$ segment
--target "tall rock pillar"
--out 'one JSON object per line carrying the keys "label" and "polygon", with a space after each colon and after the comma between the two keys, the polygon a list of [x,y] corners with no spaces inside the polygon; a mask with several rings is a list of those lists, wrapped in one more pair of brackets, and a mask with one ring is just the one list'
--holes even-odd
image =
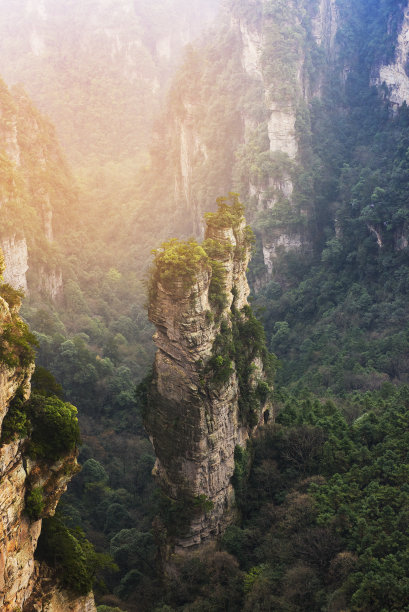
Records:
{"label": "tall rock pillar", "polygon": [[242,207],[233,193],[229,200],[219,199],[219,212],[206,214],[207,229],[204,242],[200,245],[194,241],[182,242],[171,240],[155,252],[155,263],[151,281],[149,317],[156,327],[154,338],[157,350],[145,418],[145,425],[154,446],[157,458],[155,469],[157,479],[170,504],[179,504],[181,511],[187,513],[186,523],[175,539],[177,547],[190,547],[215,538],[234,520],[236,513],[232,479],[235,467],[235,450],[237,446],[244,447],[249,437],[264,420],[271,409],[269,379],[271,360],[265,348],[263,330],[252,314],[247,302],[249,290],[245,274],[250,255],[251,231],[246,227]]}

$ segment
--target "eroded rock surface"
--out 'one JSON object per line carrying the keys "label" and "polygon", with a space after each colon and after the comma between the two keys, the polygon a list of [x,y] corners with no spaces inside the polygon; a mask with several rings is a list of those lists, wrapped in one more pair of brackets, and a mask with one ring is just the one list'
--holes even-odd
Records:
{"label": "eroded rock surface", "polygon": [[[240,387],[236,363],[232,360],[231,369],[220,381],[210,366],[215,355],[215,345],[224,333],[228,338],[235,321],[245,322],[249,315],[247,301],[249,290],[245,274],[250,252],[244,219],[240,218],[238,222],[229,226],[209,220],[205,238],[218,245],[219,255],[217,262],[221,271],[226,299],[224,307],[218,310],[214,307],[211,288],[212,268],[205,259],[198,267],[192,283],[188,286],[182,277],[176,276],[164,282],[159,279],[154,287],[148,315],[157,329],[154,339],[157,347],[146,425],[157,455],[155,470],[157,478],[164,492],[172,500],[198,504],[185,533],[176,539],[177,547],[192,547],[217,537],[236,516],[232,478],[235,466],[235,446],[244,447],[248,438],[262,421],[264,412],[270,408],[269,399],[259,401],[251,423],[243,415],[239,405]],[[265,379],[262,362],[257,352],[248,351],[249,366],[252,372],[252,379],[247,385],[254,390],[259,382]],[[219,356],[221,365],[226,357]]]}
{"label": "eroded rock surface", "polygon": [[409,46],[409,2],[404,11],[404,16],[399,34],[396,43],[395,60],[393,63],[386,65],[380,67],[378,83],[385,83],[389,90],[389,98],[391,102],[397,106],[401,106],[404,102],[409,103],[409,78],[408,74]]}
{"label": "eroded rock surface", "polygon": [[[54,462],[30,458],[27,454],[27,439],[23,438],[0,443],[0,609],[4,612],[43,610],[49,612],[69,611],[76,612],[90,612],[95,610],[92,595],[87,598],[77,598],[61,591],[56,582],[49,577],[48,583],[53,595],[42,598],[38,596],[36,606],[30,598],[33,592],[46,593],[42,584],[45,571],[41,572],[34,556],[41,530],[42,520],[34,520],[25,512],[27,493],[35,487],[42,487],[44,505],[41,516],[52,516],[60,498],[73,474],[77,471],[76,455],[75,451]],[[0,297],[0,337],[1,345],[0,368],[0,436],[3,422],[11,403],[19,390],[27,400],[30,394],[30,380],[34,367],[32,361],[26,364],[20,359],[12,360],[14,346],[5,340],[5,330],[16,321],[18,314],[19,302],[10,307],[4,299]]]}

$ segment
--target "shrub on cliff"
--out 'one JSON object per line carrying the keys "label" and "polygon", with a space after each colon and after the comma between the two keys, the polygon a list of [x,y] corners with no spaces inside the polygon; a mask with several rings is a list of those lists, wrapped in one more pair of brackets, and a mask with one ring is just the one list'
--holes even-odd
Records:
{"label": "shrub on cliff", "polygon": [[[16,289],[7,283],[3,283],[0,287],[0,295],[7,303],[12,310],[15,306],[19,306],[24,295],[23,291]],[[0,259],[0,276],[2,269],[2,259]]]}
{"label": "shrub on cliff", "polygon": [[42,487],[35,487],[27,493],[25,501],[25,512],[27,513],[31,520],[35,521],[40,518],[45,506],[44,496],[44,492]]}
{"label": "shrub on cliff", "polygon": [[80,435],[77,414],[77,410],[74,406],[55,397],[46,397],[34,394],[27,403],[27,410],[32,426],[32,432],[29,449],[31,454],[40,457],[53,461],[68,453],[76,448],[80,441]]}
{"label": "shrub on cliff", "polygon": [[24,390],[20,387],[17,391],[13,399],[11,400],[8,411],[3,421],[0,442],[1,444],[5,444],[17,439],[27,437],[31,431],[31,423],[26,410],[26,402],[24,398]]}
{"label": "shrub on cliff", "polygon": [[[11,312],[11,316],[2,326],[0,337],[0,362],[11,368],[26,367],[33,361],[35,356],[34,347],[38,345],[35,335],[31,333],[27,325],[17,315],[17,311],[21,303],[21,299],[24,295],[22,291],[14,289],[11,285],[5,283],[0,285],[0,295],[7,303]],[[0,281],[1,279],[1,274],[4,268],[3,263],[3,257],[0,250]]]}
{"label": "shrub on cliff", "polygon": [[90,592],[97,573],[104,569],[116,571],[117,567],[109,556],[105,554],[96,553],[93,546],[84,536],[83,532],[79,529],[68,529],[57,515],[44,520],[41,535],[38,542],[37,557],[55,569],[58,577],[63,586],[81,595],[85,595]]}
{"label": "shrub on cliff", "polygon": [[11,322],[4,325],[2,331],[0,339],[0,361],[10,368],[25,367],[29,366],[33,361],[35,356],[34,347],[38,344],[35,336],[30,332],[28,327],[24,322],[17,318],[13,318]]}
{"label": "shrub on cliff", "polygon": [[158,281],[169,287],[169,285],[176,281],[181,280],[184,286],[188,288],[194,283],[197,274],[202,267],[209,264],[209,258],[204,249],[195,240],[181,241],[177,239],[172,239],[163,243],[159,249],[154,249],[152,252],[154,256],[154,263],[155,267],[152,280],[152,287],[156,287],[156,282]]}
{"label": "shrub on cliff", "polygon": [[34,393],[28,401],[24,399],[23,389],[19,389],[12,401],[3,422],[1,438],[1,444],[8,443],[18,438],[30,437],[29,446],[29,453],[33,456],[42,458],[51,461],[55,461],[72,451],[77,447],[80,441],[79,427],[76,408],[70,404],[63,401],[54,396],[46,397]]}
{"label": "shrub on cliff", "polygon": [[238,194],[232,192],[226,197],[220,197],[216,199],[218,210],[214,213],[206,213],[205,218],[208,225],[211,226],[223,228],[230,227],[237,227],[244,217],[244,205],[240,203]]}
{"label": "shrub on cliff", "polygon": [[63,395],[63,390],[61,384],[59,384],[55,378],[52,373],[42,366],[37,365],[31,379],[31,387],[33,392],[40,395],[45,396],[55,396],[62,399]]}

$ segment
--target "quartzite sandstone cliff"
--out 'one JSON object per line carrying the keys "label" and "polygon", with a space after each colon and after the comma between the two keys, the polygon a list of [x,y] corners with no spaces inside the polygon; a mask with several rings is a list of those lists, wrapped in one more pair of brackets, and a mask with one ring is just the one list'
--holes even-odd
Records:
{"label": "quartzite sandstone cliff", "polygon": [[[77,469],[76,453],[72,452],[59,460],[51,462],[43,459],[32,459],[27,454],[27,439],[22,438],[0,444],[0,609],[4,612],[14,612],[19,609],[25,612],[58,612],[63,610],[69,612],[92,612],[96,609],[92,596],[79,598],[59,589],[51,571],[34,560],[34,554],[41,531],[42,519],[34,520],[25,512],[27,492],[36,487],[42,487],[44,498],[44,506],[40,516],[49,516],[53,514],[61,495],[65,490],[68,482]],[[27,399],[30,394],[30,379],[34,366],[31,362],[22,364],[21,358],[16,360],[16,365],[9,365],[14,360],[4,360],[4,355],[14,350],[12,344],[5,342],[5,329],[19,321],[17,312],[20,304],[10,305],[0,296],[0,337],[2,357],[0,364],[0,432],[11,402],[20,389]]]}
{"label": "quartzite sandstone cliff", "polygon": [[58,144],[52,127],[47,120],[38,113],[22,90],[15,89],[11,92],[0,79],[0,242],[6,265],[4,280],[16,288],[23,289],[25,293],[40,293],[55,300],[62,294],[62,274],[56,257],[71,210],[75,209],[76,197],[70,173]]}
{"label": "quartzite sandstone cliff", "polygon": [[[250,253],[247,229],[240,211],[236,217],[228,213],[223,221],[219,212],[209,216],[204,245],[214,258],[213,266],[204,258],[197,266],[194,277],[188,284],[182,275],[171,273],[172,264],[163,267],[162,255],[167,251],[166,246],[157,256],[149,313],[150,318],[156,326],[155,342],[157,350],[145,424],[154,445],[157,458],[155,472],[164,493],[173,501],[196,502],[196,508],[186,532],[175,539],[178,547],[191,547],[218,536],[236,516],[232,481],[235,465],[235,446],[244,447],[250,435],[264,419],[264,415],[271,408],[268,391],[260,398],[256,391],[261,383],[268,390],[260,349],[254,346],[251,338],[243,343],[240,374],[235,360],[220,348],[224,341],[239,343],[238,334],[254,321],[247,303],[249,289],[245,275]],[[221,307],[215,308],[212,279],[218,269],[226,299]],[[244,384],[256,403],[251,418],[244,414],[242,393]],[[228,363],[224,377],[218,375],[217,368],[225,367]]]}

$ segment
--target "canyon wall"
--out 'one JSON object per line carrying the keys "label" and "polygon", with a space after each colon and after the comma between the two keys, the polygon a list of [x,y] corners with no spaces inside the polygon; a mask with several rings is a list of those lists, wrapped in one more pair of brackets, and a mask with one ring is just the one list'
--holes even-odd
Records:
{"label": "canyon wall", "polygon": [[407,4],[404,9],[403,19],[397,39],[396,44],[394,61],[388,64],[381,65],[379,69],[379,74],[375,77],[374,82],[379,85],[385,84],[388,89],[388,98],[395,108],[401,106],[404,102],[409,103],[409,4]]}
{"label": "canyon wall", "polygon": [[179,62],[184,45],[194,41],[217,13],[219,0],[163,0],[150,4],[145,2],[92,0],[58,6],[51,0],[34,3],[30,0],[16,0],[10,5],[0,6],[0,72],[8,84],[23,83],[37,107],[51,119],[57,130],[59,139],[72,163],[80,168],[95,164],[95,156],[101,164],[139,156],[148,144],[151,126],[167,88],[169,80]]}
{"label": "canyon wall", "polygon": [[187,235],[203,236],[205,229],[202,219],[205,211],[213,208],[216,197],[234,188],[241,196],[247,207],[247,217],[258,237],[267,279],[275,273],[276,262],[281,254],[288,251],[310,251],[312,239],[309,226],[314,218],[314,203],[311,199],[298,197],[295,179],[305,171],[305,156],[299,145],[309,128],[308,105],[312,98],[320,96],[326,67],[334,56],[338,14],[335,0],[294,0],[285,4],[257,1],[248,5],[231,0],[224,7],[224,11],[211,35],[212,45],[197,46],[187,52],[184,64],[174,80],[167,108],[159,125],[155,147],[152,155],[153,169],[148,181],[153,182],[155,174],[167,175],[175,187],[164,195],[163,201],[175,222],[170,231],[183,231]]}
{"label": "canyon wall", "polygon": [[64,231],[64,222],[68,222],[77,202],[72,179],[56,140],[53,128],[34,108],[24,92],[18,89],[11,92],[1,81],[0,86],[0,135],[3,146],[0,150],[1,163],[0,180],[0,215],[2,220],[0,232],[0,246],[5,259],[4,281],[28,294],[34,290],[55,301],[62,295],[62,273],[58,262],[59,242]]}
{"label": "canyon wall", "polygon": [[[20,301],[17,295],[8,289],[5,295],[8,301],[0,296],[0,513],[0,607],[5,612],[14,612],[18,609],[28,612],[34,610],[46,612],[95,610],[92,596],[79,600],[75,595],[60,590],[51,570],[34,560],[34,556],[44,517],[53,515],[59,500],[73,474],[78,470],[75,448],[57,459],[29,452],[30,437],[29,428],[24,430],[24,417],[18,407],[30,398],[30,380],[34,367],[28,331],[18,316]],[[41,492],[41,504],[35,511],[29,507],[35,493]],[[35,606],[31,597],[37,593]]]}

